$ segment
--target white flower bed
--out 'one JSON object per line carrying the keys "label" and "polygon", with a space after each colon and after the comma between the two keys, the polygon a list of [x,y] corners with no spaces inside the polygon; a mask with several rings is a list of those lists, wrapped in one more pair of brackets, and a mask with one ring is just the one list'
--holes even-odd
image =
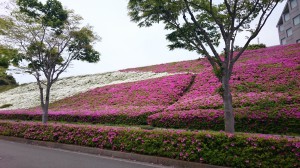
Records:
{"label": "white flower bed", "polygon": [[[172,74],[166,73],[139,72],[123,72],[115,71],[117,72],[112,72],[100,74],[89,75],[63,78],[59,80],[52,86],[51,91],[50,102],[53,102],[76,94],[87,91],[91,89],[108,85],[122,83],[131,82],[143,80],[171,75]],[[40,105],[40,96],[38,87],[36,83],[31,83],[22,85],[14,89],[9,90],[0,94],[0,106],[7,104],[11,104],[13,105],[4,110],[13,109],[21,109],[35,107]],[[5,109],[0,109],[1,110]]]}

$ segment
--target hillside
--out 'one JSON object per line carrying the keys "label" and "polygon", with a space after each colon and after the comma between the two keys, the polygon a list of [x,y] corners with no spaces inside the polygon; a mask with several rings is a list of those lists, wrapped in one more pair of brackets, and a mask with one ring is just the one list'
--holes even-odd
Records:
{"label": "hillside", "polygon": [[[222,100],[217,91],[220,85],[215,77],[209,64],[205,59],[171,63],[123,70],[117,72],[91,76],[69,78],[59,81],[53,89],[52,102],[48,118],[53,121],[84,122],[114,124],[144,125],[148,124],[157,127],[222,130],[224,126],[223,119]],[[231,82],[231,87],[233,94],[233,103],[235,108],[236,124],[236,131],[284,134],[300,134],[300,44],[271,47],[264,49],[246,51],[235,66]],[[28,84],[0,94],[0,106],[7,104],[13,105],[0,111],[0,118],[6,119],[38,120],[42,117],[38,106],[38,96],[33,84]]]}
{"label": "hillside", "polygon": [[[171,74],[165,73],[139,72],[131,72],[127,73],[121,72],[108,72],[110,73],[97,74],[81,76],[77,76],[73,77],[63,78],[59,80],[52,86],[51,91],[51,102],[53,102],[76,94],[88,91],[88,90],[113,84],[130,82],[142,80],[154,78],[170,75]],[[36,83],[30,83],[28,84],[24,84],[14,89],[9,90],[0,94],[0,107],[4,105],[9,104],[10,106],[2,109],[19,109],[32,108],[40,105],[39,98],[39,92],[38,87]]]}

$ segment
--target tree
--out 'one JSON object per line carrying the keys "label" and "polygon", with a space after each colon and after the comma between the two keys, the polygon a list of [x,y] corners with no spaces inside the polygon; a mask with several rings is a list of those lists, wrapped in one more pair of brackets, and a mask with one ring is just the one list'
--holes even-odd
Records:
{"label": "tree", "polygon": [[15,85],[17,84],[13,76],[7,74],[6,72],[8,69],[10,65],[17,65],[17,62],[15,58],[17,58],[18,54],[17,50],[12,49],[6,46],[4,46],[0,45],[0,86],[5,85]]}
{"label": "tree", "polygon": [[[277,5],[281,0],[226,0],[217,2],[210,0],[130,0],[128,4],[129,15],[132,21],[137,22],[139,27],[149,27],[156,23],[164,23],[165,29],[171,31],[166,37],[171,43],[168,47],[172,50],[178,48],[182,48],[191,51],[196,51],[200,54],[204,54],[213,68],[214,73],[222,85],[219,90],[224,102],[225,131],[234,133],[234,117],[232,103],[232,97],[229,83],[234,65],[250,43],[258,34]],[[246,31],[250,32],[248,39],[239,52],[234,53],[235,40],[239,32]],[[224,40],[224,56],[221,56],[216,50],[221,38]],[[253,21],[257,21],[256,25],[252,26]]]}
{"label": "tree", "polygon": [[13,8],[10,8],[10,15],[1,17],[2,22],[6,23],[0,31],[2,39],[1,43],[4,43],[13,47],[19,51],[20,55],[17,60],[20,62],[19,68],[32,75],[36,78],[40,94],[41,107],[43,112],[42,122],[47,124],[48,118],[48,112],[51,86],[57,81],[59,76],[67,69],[72,61],[77,60],[91,62],[95,62],[99,61],[100,53],[93,49],[93,44],[99,39],[90,26],[80,27],[80,21],[83,19],[72,11],[64,9],[59,1],[55,0],[47,0],[45,4],[36,0],[17,0]]}

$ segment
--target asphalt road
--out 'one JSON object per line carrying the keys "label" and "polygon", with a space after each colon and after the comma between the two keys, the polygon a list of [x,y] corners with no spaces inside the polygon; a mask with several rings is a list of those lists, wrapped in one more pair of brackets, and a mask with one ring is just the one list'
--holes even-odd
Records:
{"label": "asphalt road", "polygon": [[57,149],[43,147],[37,146],[6,141],[0,140],[0,168],[161,168],[164,166],[155,165],[144,163],[106,157],[95,155],[80,153]]}

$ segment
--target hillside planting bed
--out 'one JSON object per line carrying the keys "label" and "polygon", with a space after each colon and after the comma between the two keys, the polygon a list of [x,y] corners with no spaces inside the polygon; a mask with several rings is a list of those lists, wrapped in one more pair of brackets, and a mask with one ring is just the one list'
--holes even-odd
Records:
{"label": "hillside planting bed", "polygon": [[[300,135],[300,54],[300,45],[291,45],[289,46],[280,46],[252,51],[248,51],[241,57],[241,61],[238,62],[234,70],[231,82],[233,98],[233,105],[235,109],[236,128],[238,131],[249,132],[292,134]],[[159,113],[149,116],[148,123],[154,126],[176,128],[203,129],[208,129],[219,130],[224,129],[224,117],[222,108],[223,104],[222,99],[218,91],[220,84],[209,67],[198,74],[188,92],[175,103],[167,108],[163,113]]]}
{"label": "hillside planting bed", "polygon": [[[89,90],[108,85],[131,82],[149,79],[154,78],[162,77],[172,75],[168,73],[137,72],[108,72],[108,73],[80,76],[73,77],[63,78],[59,80],[52,86],[51,91],[51,103],[65,98],[71,96],[88,91]],[[4,110],[19,109],[24,109],[33,108],[40,105],[39,92],[38,85],[35,83],[31,83],[27,84],[23,84],[16,88],[7,91],[0,94],[0,106],[11,104],[7,108],[3,108]]]}
{"label": "hillside planting bed", "polygon": [[300,139],[296,138],[283,137],[268,135],[234,134],[226,134],[222,132],[209,132],[207,131],[195,132],[179,130],[145,130],[133,128],[119,127],[111,127],[87,126],[67,124],[50,124],[44,125],[40,123],[31,122],[0,121],[0,135],[20,137],[28,139],[48,141],[94,147],[119,151],[139,153],[142,154],[159,156],[183,160],[223,166],[240,167],[300,167]]}
{"label": "hillside planting bed", "polygon": [[[142,125],[147,125],[147,117],[152,114],[163,111],[168,105],[172,104],[178,100],[188,88],[193,78],[193,74],[179,74],[170,76],[122,84],[118,84],[96,88],[61,100],[53,103],[50,105],[49,120],[55,121],[78,122],[102,123],[117,124]],[[41,112],[40,108],[31,108],[33,109],[15,110],[4,110],[0,111],[0,119],[38,120],[41,120]]]}

